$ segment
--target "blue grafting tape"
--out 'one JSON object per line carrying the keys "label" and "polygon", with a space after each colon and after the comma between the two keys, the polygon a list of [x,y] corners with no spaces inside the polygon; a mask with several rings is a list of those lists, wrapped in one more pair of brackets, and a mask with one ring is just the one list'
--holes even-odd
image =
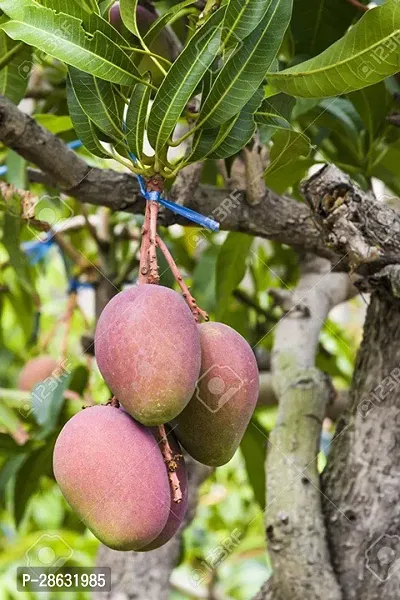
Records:
{"label": "blue grafting tape", "polygon": [[79,140],[75,140],[70,142],[66,145],[71,149],[77,149],[81,147],[83,145],[81,141]]}
{"label": "blue grafting tape", "polygon": [[[136,176],[138,181],[141,194],[147,200],[151,200],[156,201],[176,214],[178,214],[187,219],[214,232],[219,231],[220,225],[219,223],[209,217],[205,217],[199,213],[190,209],[167,200],[162,197],[161,192],[151,191],[147,191],[145,180],[141,175],[137,174]],[[137,163],[137,158],[133,152],[129,151],[127,152],[133,163]],[[123,131],[126,132],[126,123],[123,121]]]}
{"label": "blue grafting tape", "polygon": [[6,174],[8,170],[7,166],[3,165],[4,166],[0,166],[0,176],[2,176]]}
{"label": "blue grafting tape", "polygon": [[214,232],[219,231],[220,225],[219,223],[209,217],[206,217],[188,208],[169,201],[159,196],[157,199],[158,202],[175,213],[178,214],[187,219],[198,224],[199,225],[209,229]]}
{"label": "blue grafting tape", "polygon": [[22,243],[21,246],[27,257],[28,261],[30,265],[35,265],[41,260],[45,258],[54,243],[54,239],[48,237],[44,240],[32,241]]}
{"label": "blue grafting tape", "polygon": [[79,290],[77,289],[86,288],[93,288],[93,285],[87,282],[81,282],[77,279],[72,277],[69,281],[68,294],[75,293]]}

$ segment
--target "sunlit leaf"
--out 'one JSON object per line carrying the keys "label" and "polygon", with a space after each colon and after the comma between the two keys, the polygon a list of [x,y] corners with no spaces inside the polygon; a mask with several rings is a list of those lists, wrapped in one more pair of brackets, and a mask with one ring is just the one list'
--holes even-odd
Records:
{"label": "sunlit leaf", "polygon": [[264,78],[266,72],[275,58],[290,20],[292,5],[292,0],[272,0],[265,15],[257,27],[243,42],[235,53],[231,56],[218,75],[205,102],[200,111],[199,122],[206,124],[207,128],[216,127],[227,121],[241,110],[258,89]]}
{"label": "sunlit leaf", "polygon": [[155,151],[159,152],[165,145],[187,103],[190,99],[194,91],[220,50],[221,26],[225,8],[219,8],[190,40],[170,69],[157,93],[149,116],[148,131],[149,140]]}
{"label": "sunlit leaf", "polygon": [[384,5],[368,10],[358,23],[346,33],[346,35],[321,54],[312,59],[280,72],[268,74],[268,82],[280,90],[294,96],[323,98],[357,90],[381,81],[387,77],[398,72],[400,68],[399,52],[400,32],[400,3],[396,0],[388,0]]}

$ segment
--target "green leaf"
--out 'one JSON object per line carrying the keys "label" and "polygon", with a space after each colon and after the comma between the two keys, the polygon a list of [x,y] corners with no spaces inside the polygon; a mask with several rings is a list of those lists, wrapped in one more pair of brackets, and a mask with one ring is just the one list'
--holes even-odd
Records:
{"label": "green leaf", "polygon": [[13,409],[2,403],[0,405],[0,425],[7,431],[12,434],[16,433],[20,430],[21,424],[19,419]]}
{"label": "green leaf", "polygon": [[53,432],[57,424],[60,412],[64,403],[64,393],[68,386],[71,379],[71,373],[66,363],[65,368],[61,366],[53,371],[51,375],[43,381],[36,385],[32,391],[32,404],[33,414],[37,423],[42,427],[40,435],[42,439],[46,437]]}
{"label": "green leaf", "polygon": [[310,60],[280,72],[267,74],[269,83],[282,91],[295,96],[311,98],[322,98],[350,92],[363,88],[378,82],[399,71],[400,3],[396,0],[388,0],[383,6],[368,10],[359,22],[347,32],[345,36],[321,54]]}
{"label": "green leaf", "polygon": [[297,55],[314,56],[322,52],[328,47],[344,35],[348,28],[357,17],[361,15],[359,9],[347,1],[329,0],[294,0],[293,11],[293,18],[291,24],[292,33],[295,44],[295,51]]}
{"label": "green leaf", "polygon": [[156,95],[149,117],[148,130],[149,140],[157,154],[165,146],[181,114],[194,91],[220,50],[221,28],[222,19],[224,14],[224,8],[219,8],[190,40],[168,72]]}
{"label": "green leaf", "polygon": [[260,86],[268,69],[275,58],[290,20],[292,5],[292,0],[272,0],[265,15],[260,23],[251,35],[247,37],[237,51],[231,56],[218,75],[200,111],[199,123],[206,123],[207,128],[216,127],[227,121],[243,108]]}
{"label": "green leaf", "polygon": [[369,136],[370,146],[385,124],[388,111],[390,97],[383,81],[374,85],[355,92],[349,95],[349,99],[355,107],[363,122],[368,132]]}
{"label": "green leaf", "polygon": [[138,4],[138,0],[120,0],[120,11],[123,23],[124,23],[128,30],[141,40],[141,35],[138,27],[136,15]]}
{"label": "green leaf", "polygon": [[255,121],[260,124],[266,125],[271,127],[283,129],[291,129],[292,125],[289,122],[293,108],[297,101],[292,97],[285,94],[281,93],[265,99],[255,114]]}
{"label": "green leaf", "polygon": [[17,473],[26,457],[22,454],[18,454],[10,457],[2,464],[0,474],[0,507],[5,505],[6,492],[6,488],[8,483]]}
{"label": "green leaf", "polygon": [[239,114],[218,128],[208,129],[200,129],[194,136],[192,148],[192,153],[187,162],[196,162],[210,156],[223,142],[229,135],[239,116]]}
{"label": "green leaf", "polygon": [[50,131],[54,134],[62,133],[71,130],[73,127],[73,125],[70,117],[65,115],[55,115],[46,113],[44,114],[35,114],[34,118],[36,122]]}
{"label": "green leaf", "polygon": [[249,35],[261,21],[271,1],[272,0],[230,0],[226,12],[223,27],[223,41],[225,46],[235,45]]}
{"label": "green leaf", "polygon": [[75,95],[81,107],[89,119],[103,132],[111,138],[119,142],[123,139],[122,127],[122,123],[124,107],[124,103],[121,97],[117,95],[111,83],[95,77],[91,75],[73,67],[69,67],[69,75],[71,84],[74,90]]}
{"label": "green leaf", "polygon": [[240,449],[244,459],[249,482],[253,490],[255,499],[263,511],[265,509],[266,499],[266,488],[265,465],[266,447],[268,436],[268,432],[262,428],[258,421],[252,419],[245,433],[240,445]]}
{"label": "green leaf", "polygon": [[75,392],[80,395],[83,395],[88,383],[89,379],[89,371],[86,365],[80,365],[76,367],[72,373],[70,383],[69,381],[68,389]]}
{"label": "green leaf", "polygon": [[229,133],[215,151],[210,154],[208,158],[216,159],[220,159],[229,157],[239,152],[251,139],[255,131],[255,126],[254,113],[262,101],[263,93],[261,88],[250,100],[245,106],[240,113]]}
{"label": "green leaf", "polygon": [[31,453],[23,463],[17,474],[14,491],[14,516],[17,527],[19,525],[25,513],[29,499],[38,489],[42,475],[52,476],[52,457],[55,439],[50,443],[48,442],[45,446],[38,449]]}
{"label": "green leaf", "polygon": [[101,158],[107,158],[108,154],[104,151],[95,131],[94,126],[83,110],[77,99],[69,78],[67,80],[67,98],[69,114],[72,120],[75,131],[78,137],[90,153]]}
{"label": "green leaf", "polygon": [[185,0],[173,6],[157,19],[151,26],[143,38],[143,40],[148,47],[149,47],[159,34],[168,24],[172,24],[176,18],[180,16],[181,11],[188,6],[194,4],[197,0]]}
{"label": "green leaf", "polygon": [[79,19],[62,13],[58,14],[47,8],[39,6],[33,6],[25,9],[21,20],[12,20],[5,23],[0,26],[12,39],[19,39],[68,64],[76,67],[102,79],[123,85],[131,85],[140,79],[137,69],[124,51],[98,30],[92,35],[87,33]]}
{"label": "green leaf", "polygon": [[16,104],[20,102],[24,96],[27,86],[32,63],[31,61],[32,49],[25,45],[12,40],[2,31],[0,31],[0,61],[9,53],[14,51],[16,52],[11,59],[0,71],[0,93]]}
{"label": "green leaf", "polygon": [[268,186],[278,193],[282,193],[289,187],[300,179],[312,163],[308,159],[311,150],[310,141],[305,135],[297,131],[281,129],[276,132],[272,139],[273,145],[270,154],[270,163],[265,172],[265,181]]}
{"label": "green leaf", "polygon": [[82,22],[86,31],[94,34],[97,30],[120,46],[128,43],[123,37],[108,21],[89,9],[79,0],[74,0],[66,5],[65,0],[4,0],[0,0],[0,6],[10,18],[23,21],[24,11],[29,7],[34,7],[39,4],[44,7],[56,12],[65,15],[69,15],[78,19]]}
{"label": "green leaf", "polygon": [[223,312],[229,304],[232,293],[243,279],[246,269],[247,258],[253,242],[253,238],[245,234],[234,232],[230,232],[220,249],[217,257],[216,276],[216,295],[219,313]]}
{"label": "green leaf", "polygon": [[148,107],[150,96],[150,87],[142,84],[137,84],[134,88],[131,96],[126,116],[126,132],[125,137],[130,151],[140,160],[142,160],[143,154],[143,148]]}

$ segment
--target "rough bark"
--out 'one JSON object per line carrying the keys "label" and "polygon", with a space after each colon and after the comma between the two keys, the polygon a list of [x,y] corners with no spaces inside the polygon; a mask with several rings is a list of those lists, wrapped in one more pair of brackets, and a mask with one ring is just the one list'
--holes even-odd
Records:
{"label": "rough bark", "polygon": [[395,600],[399,599],[400,579],[400,480],[399,476],[400,452],[400,303],[386,294],[375,293],[371,300],[366,319],[363,341],[358,356],[353,383],[351,408],[341,421],[332,447],[327,469],[323,477],[324,507],[334,566],[340,582],[345,600]]}
{"label": "rough bark", "polygon": [[273,571],[272,580],[267,583],[257,596],[257,600],[305,600],[341,600],[341,592],[331,566],[322,511],[317,458],[322,423],[332,390],[326,377],[314,367],[320,329],[332,307],[353,295],[353,284],[347,274],[331,273],[331,265],[324,259],[308,257],[303,262],[301,278],[293,296],[293,308],[277,325],[272,361],[273,384],[280,402],[276,425],[270,437],[266,464],[267,478],[266,532]]}
{"label": "rough bark", "polygon": [[108,593],[101,592],[93,595],[93,600],[168,600],[170,592],[170,576],[179,559],[183,531],[193,519],[197,505],[198,488],[205,479],[213,470],[200,464],[186,455],[185,459],[187,463],[189,478],[189,495],[188,510],[183,524],[179,532],[164,546],[156,550],[147,553],[133,552],[119,552],[101,546],[97,562],[99,566],[111,566],[112,578],[112,591]]}

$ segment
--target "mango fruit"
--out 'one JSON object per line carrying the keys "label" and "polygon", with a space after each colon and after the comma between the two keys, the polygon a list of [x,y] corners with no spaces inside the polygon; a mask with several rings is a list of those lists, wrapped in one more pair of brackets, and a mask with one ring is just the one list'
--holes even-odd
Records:
{"label": "mango fruit", "polygon": [[42,355],[28,361],[20,372],[17,385],[19,390],[26,391],[31,391],[36,385],[49,377],[55,372],[60,372],[60,365],[55,359],[47,355]]}
{"label": "mango fruit", "polygon": [[253,351],[245,339],[229,326],[215,322],[199,324],[201,344],[201,372],[194,395],[189,403],[173,422],[177,425],[175,432],[179,441],[191,456],[202,463],[211,466],[219,466],[228,462],[234,454],[240,443],[256,406],[259,388],[259,377],[257,364]]}
{"label": "mango fruit", "polygon": [[163,286],[147,284],[141,284],[117,294],[107,305],[98,319],[95,336],[95,353],[98,366],[105,381],[113,393],[128,413],[144,425],[159,425],[170,421],[182,411],[193,395],[200,370],[201,353],[199,332],[190,310],[180,294]]}
{"label": "mango fruit", "polygon": [[[169,444],[174,454],[177,458],[176,462],[177,466],[176,473],[178,477],[182,494],[182,501],[176,504],[171,495],[170,512],[165,527],[157,538],[148,545],[140,549],[140,551],[148,551],[153,550],[162,546],[170,540],[177,532],[183,520],[186,513],[188,501],[188,486],[187,473],[183,456],[182,451],[176,438],[173,433],[169,430],[167,434]],[[153,434],[159,443],[159,438],[157,434],[156,428],[152,428]]]}
{"label": "mango fruit", "polygon": [[54,475],[63,494],[70,505],[96,537],[110,548],[118,550],[138,550],[152,543],[165,528],[170,515],[171,499],[170,485],[164,460],[157,442],[149,429],[136,422],[123,410],[110,406],[93,406],[81,411],[69,420],[60,433],[55,445],[53,460]]}

